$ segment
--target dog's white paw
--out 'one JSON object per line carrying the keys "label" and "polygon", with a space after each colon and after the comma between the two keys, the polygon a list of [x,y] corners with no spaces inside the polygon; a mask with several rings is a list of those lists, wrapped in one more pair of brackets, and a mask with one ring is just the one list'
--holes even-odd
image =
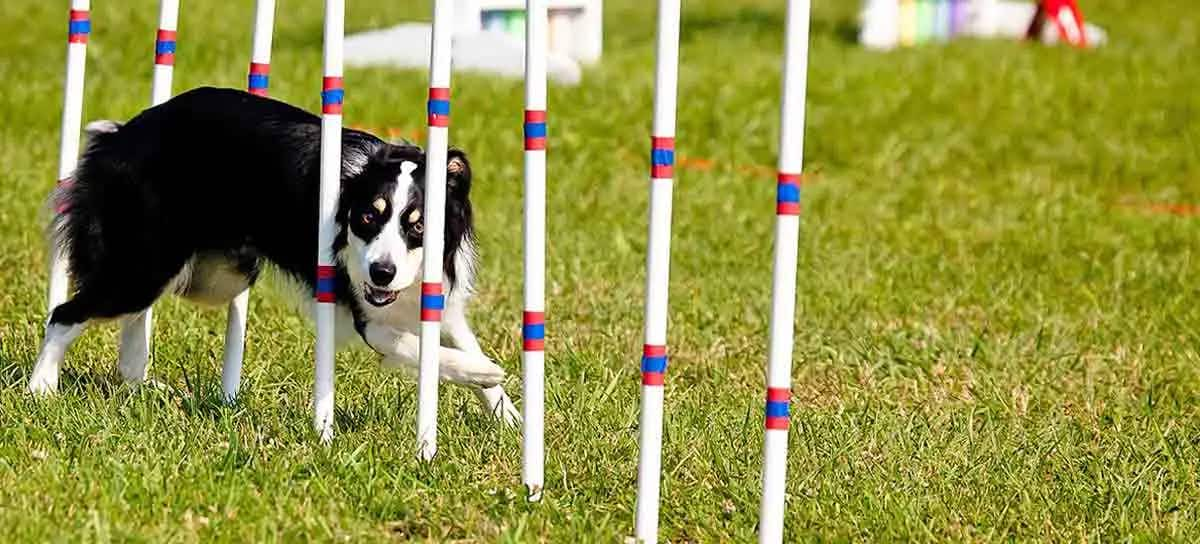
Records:
{"label": "dog's white paw", "polygon": [[58,382],[56,377],[40,376],[35,375],[30,381],[27,387],[27,391],[36,396],[42,397],[54,395],[57,391]]}
{"label": "dog's white paw", "polygon": [[504,369],[482,354],[472,354],[455,350],[449,357],[444,357],[440,368],[442,380],[456,383],[473,385],[483,388],[489,388],[499,385],[504,380],[506,373]]}
{"label": "dog's white paw", "polygon": [[519,427],[522,423],[521,413],[501,386],[493,386],[495,387],[476,389],[477,395],[487,413],[496,418],[507,427],[514,428]]}

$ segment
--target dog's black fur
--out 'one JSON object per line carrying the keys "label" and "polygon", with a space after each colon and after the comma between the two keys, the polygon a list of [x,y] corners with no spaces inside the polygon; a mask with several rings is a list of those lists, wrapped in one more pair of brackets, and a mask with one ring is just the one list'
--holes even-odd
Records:
{"label": "dog's black fur", "polygon": [[[54,197],[65,211],[52,226],[52,236],[67,249],[77,291],[71,299],[53,310],[50,323],[74,324],[140,312],[152,304],[194,258],[228,261],[251,285],[265,260],[315,290],[321,118],[285,103],[229,89],[198,88],[145,111],[122,126],[112,123],[89,131],[92,135],[74,176]],[[425,155],[418,146],[388,143],[357,129],[342,131],[343,161],[335,254],[347,244],[347,229],[369,241],[390,214],[422,209]],[[459,274],[456,255],[473,237],[469,165],[463,152],[451,149],[450,156],[460,167],[447,174],[445,273],[451,290]],[[361,335],[362,301],[353,296],[346,271],[339,266],[336,283],[337,302],[349,305]],[[402,161],[417,163],[407,202],[390,202]],[[407,225],[405,235],[412,248],[421,246],[420,225]],[[387,210],[372,210],[372,203],[382,195],[389,196]],[[370,222],[361,214],[373,214],[378,221]]]}

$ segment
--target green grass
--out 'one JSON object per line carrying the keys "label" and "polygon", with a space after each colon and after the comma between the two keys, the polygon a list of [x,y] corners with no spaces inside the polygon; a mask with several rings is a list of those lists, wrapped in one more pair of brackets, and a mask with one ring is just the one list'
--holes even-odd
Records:
{"label": "green grass", "polygon": [[[1200,413],[1200,313],[1197,309],[1198,218],[1157,212],[1153,204],[1200,204],[1199,9],[1167,0],[1115,0],[1084,5],[1110,33],[1111,45],[1093,52],[1001,42],[960,42],[877,55],[849,42],[853,2],[818,2],[814,14],[806,154],[810,173],[801,244],[787,529],[794,540],[1197,540],[1200,536]],[[115,330],[96,326],[68,356],[60,396],[37,402],[22,391],[41,338],[45,283],[42,200],[55,179],[66,1],[9,0],[0,7],[0,271],[0,538],[7,542],[56,540],[185,541],[456,539],[488,541],[614,542],[631,533],[637,446],[638,374],[646,224],[647,142],[653,81],[653,2],[609,1],[605,58],[577,88],[551,88],[547,494],[543,504],[527,505],[520,490],[520,437],[490,425],[464,390],[443,388],[440,456],[428,466],[414,459],[415,388],[410,380],[379,371],[374,354],[356,350],[338,357],[338,436],[331,447],[319,446],[310,427],[312,333],[270,286],[252,296],[244,399],[232,408],[218,402],[224,312],[165,299],[158,306],[152,372],[170,391],[130,390],[115,376]],[[691,0],[684,6],[678,152],[715,162],[713,169],[681,168],[675,194],[669,379],[663,481],[662,536],[672,541],[746,541],[754,537],[759,483],[764,352],[768,309],[783,2]],[[473,322],[486,348],[510,371],[509,389],[519,392],[520,242],[521,83],[456,73],[454,142],[473,153],[483,264]],[[85,119],[131,117],[148,102],[155,1],[96,2],[89,57]],[[207,84],[241,87],[248,55],[251,2],[188,0],[182,11],[176,90]],[[272,77],[274,96],[316,110],[320,59],[321,2],[281,2]],[[412,130],[422,127],[425,73],[351,69],[348,73],[347,123]],[[427,3],[356,1],[348,9],[350,31],[428,15]]]}

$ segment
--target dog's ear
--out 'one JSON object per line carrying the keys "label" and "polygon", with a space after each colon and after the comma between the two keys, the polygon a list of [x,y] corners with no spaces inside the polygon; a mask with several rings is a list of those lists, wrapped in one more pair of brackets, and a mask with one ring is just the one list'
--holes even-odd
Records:
{"label": "dog's ear", "polygon": [[472,177],[470,165],[465,152],[460,149],[454,148],[449,148],[447,158],[447,187],[449,192],[453,195],[459,198],[465,198],[469,192]]}
{"label": "dog's ear", "polygon": [[397,165],[406,161],[422,164],[424,160],[424,152],[420,147],[407,142],[391,143],[387,144],[380,149],[377,155],[378,160],[383,164],[388,165]]}

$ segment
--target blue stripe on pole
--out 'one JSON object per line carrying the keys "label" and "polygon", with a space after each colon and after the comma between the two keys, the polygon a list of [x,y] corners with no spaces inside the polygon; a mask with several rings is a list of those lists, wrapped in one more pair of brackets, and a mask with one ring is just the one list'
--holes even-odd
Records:
{"label": "blue stripe on pole", "polygon": [[777,185],[777,202],[798,203],[800,202],[800,188],[795,185],[781,183]]}
{"label": "blue stripe on pole", "polygon": [[789,403],[786,401],[770,401],[766,403],[766,417],[771,418],[779,417],[786,418],[789,414]]}
{"label": "blue stripe on pole", "polygon": [[523,339],[536,340],[544,339],[545,333],[545,325],[544,324],[527,324],[523,326]]}
{"label": "blue stripe on pole", "polygon": [[176,52],[176,41],[156,41],[156,54],[162,55],[163,54],[172,54]]}
{"label": "blue stripe on pole", "polygon": [[255,89],[263,89],[268,88],[269,80],[269,76],[262,74],[249,74],[248,79],[248,88]]}
{"label": "blue stripe on pole", "polygon": [[665,373],[667,365],[667,356],[644,356],[642,359],[642,372],[648,372]]}
{"label": "blue stripe on pole", "polygon": [[343,89],[330,89],[321,92],[323,106],[324,105],[342,104],[344,100],[344,95],[345,93]]}
{"label": "blue stripe on pole", "polygon": [[432,99],[428,101],[428,114],[445,115],[450,115],[450,104],[449,100]]}
{"label": "blue stripe on pole", "polygon": [[528,138],[547,137],[547,127],[545,122],[541,122],[539,123],[524,123],[525,137]]}
{"label": "blue stripe on pole", "polygon": [[444,295],[422,295],[421,300],[421,305],[422,309],[436,310],[440,310],[444,309]]}
{"label": "blue stripe on pole", "polygon": [[668,149],[653,149],[651,159],[652,165],[667,166],[673,165],[674,161],[674,150]]}

